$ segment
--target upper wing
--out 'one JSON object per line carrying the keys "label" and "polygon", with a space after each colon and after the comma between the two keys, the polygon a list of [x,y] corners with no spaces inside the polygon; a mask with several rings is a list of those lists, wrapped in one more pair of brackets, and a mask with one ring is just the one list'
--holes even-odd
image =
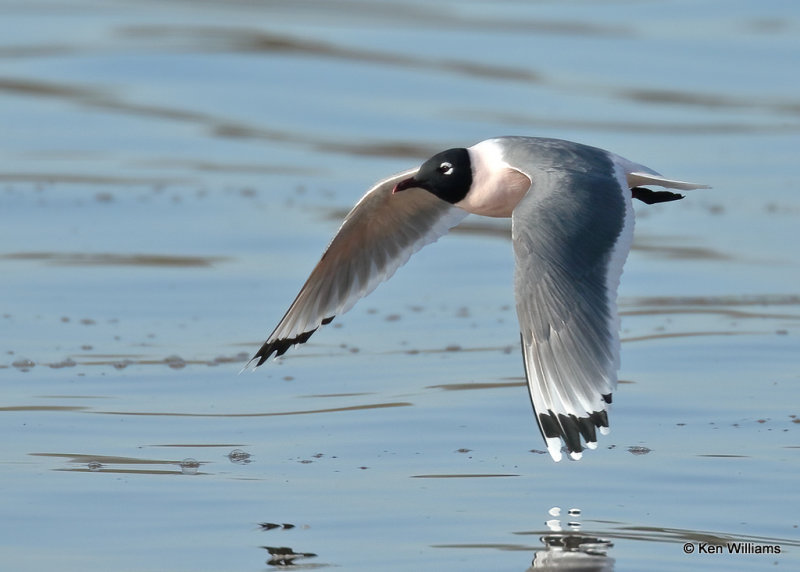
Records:
{"label": "upper wing", "polygon": [[413,169],[379,182],[364,195],[346,217],[342,225],[287,312],[269,337],[252,359],[258,367],[273,354],[280,357],[293,345],[305,342],[319,326],[330,322],[334,316],[351,308],[358,300],[371,292],[381,282],[387,279],[417,251],[445,234],[468,214],[422,189],[412,188],[396,194],[392,193],[394,185],[416,173]]}
{"label": "upper wing", "polygon": [[[619,321],[616,304],[617,290],[624,262],[632,244],[633,222],[632,197],[651,203],[682,198],[676,193],[648,191],[639,185],[653,185],[681,190],[708,188],[704,185],[664,178],[656,172],[618,156],[597,149],[571,146],[569,152],[583,154],[579,167],[538,171],[532,187],[512,213],[512,230],[516,263],[515,278],[516,301],[527,380],[536,418],[550,454],[556,461],[560,460],[562,440],[572,458],[579,459],[583,448],[581,440],[590,448],[596,447],[596,431],[608,432],[608,408],[616,384],[619,365]],[[557,158],[575,161],[565,152]]]}
{"label": "upper wing", "polygon": [[619,362],[619,324],[616,309],[616,292],[623,265],[632,241],[633,222],[632,201],[622,170],[608,156],[596,168],[581,172],[568,170],[539,173],[530,191],[512,213],[512,231],[516,265],[515,274],[516,302],[521,331],[521,340],[530,394],[539,426],[553,460],[560,461],[562,440],[573,459],[581,458],[581,437],[589,448],[596,448],[596,428],[605,433],[608,427],[607,408],[614,390]]}

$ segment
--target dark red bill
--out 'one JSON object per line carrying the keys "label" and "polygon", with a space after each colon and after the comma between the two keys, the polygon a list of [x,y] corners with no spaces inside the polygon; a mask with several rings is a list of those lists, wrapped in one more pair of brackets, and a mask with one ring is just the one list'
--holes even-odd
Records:
{"label": "dark red bill", "polygon": [[396,184],[393,190],[393,194],[410,188],[418,187],[418,183],[413,177],[405,179]]}

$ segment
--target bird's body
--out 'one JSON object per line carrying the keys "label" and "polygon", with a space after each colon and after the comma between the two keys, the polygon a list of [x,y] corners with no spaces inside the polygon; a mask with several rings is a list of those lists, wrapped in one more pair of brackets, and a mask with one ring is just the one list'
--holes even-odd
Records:
{"label": "bird's body", "polygon": [[704,186],[667,179],[652,170],[601,149],[562,140],[527,137],[500,137],[481,142],[469,148],[450,149],[434,156],[419,167],[388,178],[372,187],[350,212],[283,319],[253,358],[259,366],[272,355],[280,356],[292,345],[305,342],[315,330],[346,310],[388,278],[416,251],[439,238],[470,213],[495,217],[511,217],[513,246],[516,261],[514,284],[523,355],[530,396],[539,426],[553,460],[560,461],[562,442],[573,459],[580,458],[583,447],[596,448],[596,431],[608,432],[608,411],[619,365],[619,323],[616,306],[616,292],[633,235],[633,197],[649,204],[683,198],[669,191],[652,191],[641,184],[688,190]]}

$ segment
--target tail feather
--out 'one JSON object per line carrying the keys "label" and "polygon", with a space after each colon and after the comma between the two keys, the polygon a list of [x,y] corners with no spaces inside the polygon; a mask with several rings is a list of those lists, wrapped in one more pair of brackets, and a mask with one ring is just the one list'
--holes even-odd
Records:
{"label": "tail feather", "polygon": [[627,173],[627,181],[630,188],[646,185],[652,185],[681,190],[692,190],[696,189],[711,188],[707,185],[668,179],[659,175],[653,173],[637,172]]}

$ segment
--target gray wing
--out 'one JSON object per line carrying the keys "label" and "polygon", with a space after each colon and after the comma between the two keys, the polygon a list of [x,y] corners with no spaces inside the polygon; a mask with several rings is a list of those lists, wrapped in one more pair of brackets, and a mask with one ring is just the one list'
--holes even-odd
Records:
{"label": "gray wing", "polygon": [[573,459],[580,459],[584,441],[589,448],[596,448],[596,429],[607,433],[608,423],[607,410],[615,386],[619,359],[619,325],[616,308],[616,292],[623,265],[632,241],[633,219],[630,193],[622,170],[617,168],[610,155],[599,152],[592,157],[591,169],[539,171],[530,190],[512,213],[512,231],[516,265],[515,274],[516,305],[521,331],[521,341],[530,395],[540,429],[553,460],[560,461],[562,441]]}
{"label": "gray wing", "polygon": [[281,356],[293,345],[306,342],[319,326],[329,323],[335,316],[348,310],[360,299],[376,288],[378,284],[387,279],[417,251],[441,237],[466,216],[467,212],[448,203],[421,189],[412,188],[396,194],[391,193],[398,182],[413,175],[418,169],[413,169],[379,182],[366,193],[346,217],[342,225],[287,312],[269,337],[252,359],[258,367],[272,355]]}

